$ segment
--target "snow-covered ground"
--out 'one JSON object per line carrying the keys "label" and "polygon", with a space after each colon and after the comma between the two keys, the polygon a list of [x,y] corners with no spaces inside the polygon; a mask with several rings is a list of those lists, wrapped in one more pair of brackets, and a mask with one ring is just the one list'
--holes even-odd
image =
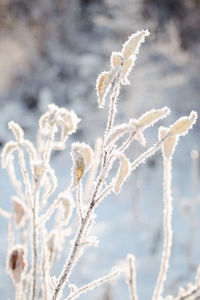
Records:
{"label": "snow-covered ground", "polygon": [[[70,143],[75,140],[89,142],[93,147],[95,138],[103,134],[107,113],[107,107],[103,110],[97,109],[95,86],[98,73],[108,69],[111,51],[120,51],[122,44],[132,32],[148,27],[152,33],[142,47],[130,78],[131,85],[122,88],[118,103],[118,116],[115,123],[125,122],[129,119],[138,117],[147,110],[167,105],[171,110],[171,115],[162,122],[147,131],[148,147],[156,141],[158,125],[169,125],[181,116],[189,114],[192,109],[200,112],[199,62],[196,57],[182,51],[179,47],[178,38],[174,26],[170,25],[163,34],[155,34],[153,22],[145,23],[140,14],[140,1],[134,0],[121,1],[105,0],[106,11],[97,11],[90,16],[93,28],[88,31],[77,29],[77,36],[73,40],[75,49],[71,45],[65,52],[65,42],[58,44],[52,38],[47,46],[48,58],[43,59],[34,48],[34,41],[31,50],[24,47],[27,62],[19,54],[13,62],[18,74],[14,81],[10,81],[10,66],[0,63],[0,67],[7,68],[8,81],[1,82],[0,87],[1,112],[0,117],[0,140],[3,144],[12,137],[7,128],[7,122],[13,120],[22,125],[28,138],[35,141],[38,118],[45,110],[48,103],[54,102],[74,110],[82,119],[77,133],[71,138]],[[163,204],[162,197],[162,162],[161,153],[157,153],[154,157],[135,171],[128,179],[120,196],[109,196],[97,209],[97,217],[94,232],[100,241],[98,248],[89,248],[84,254],[74,271],[72,281],[79,285],[107,274],[113,265],[121,264],[127,253],[132,253],[136,256],[137,279],[137,288],[140,299],[147,300],[151,297],[158,273],[161,258],[163,234],[162,227]],[[173,161],[173,198],[174,203],[173,218],[174,240],[165,294],[176,294],[179,286],[194,280],[197,267],[200,262],[199,203],[199,159],[191,159],[191,150],[200,149],[198,121],[194,129],[186,136],[180,139]],[[13,299],[13,290],[11,281],[4,271],[7,248],[7,221],[1,218],[0,263],[0,287],[1,299]],[[117,284],[110,287],[110,299],[106,294],[106,286],[79,298],[90,300],[111,299],[119,300],[128,299],[128,289],[122,276]],[[65,153],[55,156],[53,160],[60,183],[59,190],[69,181],[71,160],[66,154],[70,149],[69,145]],[[11,209],[9,198],[14,192],[10,184],[5,170],[0,171],[1,206],[5,209]],[[143,149],[134,143],[128,154],[133,160]],[[36,93],[38,102],[35,109],[27,109],[27,103]],[[5,52],[2,41],[4,35],[0,37],[0,49]],[[60,264],[56,269],[57,274],[62,269]],[[15,42],[19,47],[21,41],[17,40]],[[64,253],[62,259],[66,257],[68,253]],[[20,70],[20,63],[24,64]]]}

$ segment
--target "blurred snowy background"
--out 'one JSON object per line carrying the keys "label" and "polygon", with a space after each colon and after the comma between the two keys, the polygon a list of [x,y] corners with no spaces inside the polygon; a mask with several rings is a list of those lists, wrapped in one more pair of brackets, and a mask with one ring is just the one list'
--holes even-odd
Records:
{"label": "blurred snowy background", "polygon": [[[22,0],[0,0],[0,142],[1,146],[12,137],[7,128],[8,121],[13,120],[17,122],[24,128],[26,136],[35,142],[38,118],[46,109],[48,104],[53,102],[74,110],[82,120],[77,133],[71,138],[70,143],[76,140],[89,142],[93,147],[95,138],[103,134],[107,109],[99,110],[97,106],[95,86],[98,73],[108,69],[111,51],[121,51],[121,46],[129,35],[139,30],[148,28],[151,34],[142,46],[134,70],[130,76],[131,86],[121,88],[117,122],[124,122],[133,117],[138,117],[147,110],[167,105],[173,113],[161,124],[168,125],[182,115],[189,114],[192,109],[200,113],[200,81],[199,77],[200,63],[199,55],[200,51],[200,0],[194,0]],[[98,217],[95,231],[100,241],[99,248],[89,248],[75,269],[72,281],[80,285],[107,273],[113,265],[121,263],[125,258],[127,253],[133,253],[136,257],[138,293],[141,299],[147,300],[151,297],[158,273],[162,248],[162,163],[161,154],[157,153],[146,165],[139,168],[128,180],[121,195],[108,197],[97,210]],[[179,286],[193,280],[200,260],[199,161],[198,154],[200,149],[199,130],[199,122],[187,137],[181,139],[174,156],[173,185],[174,210],[173,215],[174,241],[170,266],[165,294],[176,294]],[[1,299],[13,299],[13,289],[11,280],[5,273],[5,260],[7,248],[7,221],[1,218],[0,263],[0,289]],[[110,300],[128,299],[128,290],[122,278],[115,285],[105,286],[79,299]],[[69,171],[72,160],[65,154],[55,155],[53,160],[60,182],[60,191],[69,181]],[[11,206],[9,199],[13,192],[5,170],[0,170],[1,207],[10,210]],[[147,131],[148,143],[147,147],[157,140],[157,126]],[[129,152],[129,157],[135,158],[143,149],[134,143]],[[54,269],[57,275],[61,269],[60,264]]]}

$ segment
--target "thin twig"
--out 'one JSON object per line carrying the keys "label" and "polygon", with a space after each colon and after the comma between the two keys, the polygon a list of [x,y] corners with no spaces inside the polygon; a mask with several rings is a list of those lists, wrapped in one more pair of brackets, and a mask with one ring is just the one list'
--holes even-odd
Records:
{"label": "thin twig", "polygon": [[129,254],[127,257],[128,265],[129,269],[128,280],[128,284],[129,290],[130,300],[136,300],[138,299],[137,295],[136,286],[136,274],[135,261],[135,257],[133,255]]}
{"label": "thin twig", "polygon": [[[95,202],[98,194],[100,190],[106,176],[107,165],[109,164],[107,151],[104,149],[102,160],[102,165],[99,176],[97,180],[96,186],[91,196],[91,199],[85,216],[81,223],[76,236],[70,253],[59,278],[58,283],[53,293],[52,300],[56,300],[58,297],[65,283],[69,277],[73,268],[77,261],[78,257],[80,253],[80,246],[83,238],[87,232],[88,223],[90,222],[91,216],[95,208]],[[103,144],[108,133],[112,128],[116,111],[116,100],[119,92],[120,84],[120,72],[116,79],[113,93],[111,97],[110,109],[107,124],[106,130],[104,136],[104,140]]]}
{"label": "thin twig", "polygon": [[78,289],[66,298],[65,300],[73,300],[77,298],[82,294],[99,286],[100,286],[106,282],[113,279],[119,275],[119,270],[116,270],[108,275],[93,281],[90,283],[85,285]]}
{"label": "thin twig", "polygon": [[95,202],[95,205],[99,204],[99,202],[103,199],[112,191],[113,185],[112,183],[106,187],[101,193],[98,197]]}
{"label": "thin twig", "polygon": [[127,139],[118,150],[120,153],[123,153],[129,146],[134,139],[135,137],[136,132],[135,130],[132,134],[131,133]]}
{"label": "thin twig", "polygon": [[34,300],[36,295],[36,287],[37,267],[37,227],[36,229],[38,214],[38,208],[39,204],[38,202],[39,198],[39,194],[43,177],[45,173],[45,166],[49,163],[52,151],[52,145],[54,140],[55,134],[55,124],[52,128],[52,130],[47,142],[46,147],[43,158],[43,167],[40,176],[35,183],[34,190],[33,204],[32,211],[32,263],[32,282],[31,286],[30,299]]}
{"label": "thin twig", "polygon": [[77,186],[77,196],[78,210],[80,219],[80,223],[81,223],[83,219],[82,204],[82,198],[81,200],[82,194],[81,196],[82,190],[82,185],[80,180]]}
{"label": "thin twig", "polygon": [[171,186],[171,159],[167,160],[168,159],[163,159],[164,167],[164,182],[163,186],[164,190],[164,243],[162,257],[160,269],[159,274],[156,285],[153,295],[153,300],[160,300],[163,291],[164,283],[166,279],[167,273],[169,266],[169,260],[171,252],[172,242],[172,238],[173,234],[172,229],[172,207]]}
{"label": "thin twig", "polygon": [[18,153],[20,168],[22,173],[25,189],[25,193],[26,197],[28,200],[29,207],[32,208],[33,203],[32,202],[32,190],[30,181],[26,165],[25,160],[23,149],[22,145],[19,145],[18,149]]}
{"label": "thin twig", "polygon": [[117,110],[116,107],[117,98],[119,94],[120,88],[121,73],[120,71],[117,75],[116,80],[115,78],[115,83],[112,95],[111,96],[110,106],[108,119],[107,126],[105,134],[106,137],[108,133],[109,133],[113,126],[114,121]]}
{"label": "thin twig", "polygon": [[6,218],[9,219],[10,219],[11,215],[11,214],[1,208],[0,209],[0,214],[1,216]]}
{"label": "thin twig", "polygon": [[161,148],[162,144],[166,139],[168,136],[167,134],[165,137],[161,139],[146,151],[141,154],[132,164],[131,168],[133,169],[131,170],[135,170],[140,164],[145,162],[146,160],[147,159],[152,156],[152,155],[156,153],[155,152]]}
{"label": "thin twig", "polygon": [[60,202],[61,200],[62,199],[58,197],[50,206],[46,211],[45,214],[44,212],[36,225],[36,227],[40,226],[41,225],[45,222],[48,221],[51,216]]}

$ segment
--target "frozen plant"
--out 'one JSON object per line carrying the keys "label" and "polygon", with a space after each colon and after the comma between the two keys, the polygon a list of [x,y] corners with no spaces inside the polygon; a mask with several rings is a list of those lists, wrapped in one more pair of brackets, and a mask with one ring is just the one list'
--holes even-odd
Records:
{"label": "frozen plant", "polygon": [[[97,80],[97,92],[99,108],[104,108],[107,95],[111,92],[107,124],[103,138],[96,141],[94,149],[85,143],[73,143],[71,149],[72,164],[70,185],[63,191],[56,196],[57,179],[51,164],[51,155],[54,150],[64,150],[69,136],[76,131],[78,124],[80,120],[75,113],[64,108],[60,108],[54,104],[48,105],[48,111],[39,119],[38,142],[37,147],[24,138],[24,133],[21,127],[12,120],[8,125],[14,136],[14,140],[7,143],[2,152],[2,166],[7,169],[12,182],[16,190],[16,194],[11,199],[13,203],[13,214],[9,213],[1,209],[0,214],[9,220],[7,269],[13,280],[16,291],[15,300],[56,300],[60,299],[69,300],[77,299],[80,295],[105,283],[116,278],[120,272],[119,267],[114,267],[109,274],[80,287],[76,287],[70,280],[72,271],[87,246],[97,245],[97,239],[89,234],[95,219],[95,210],[102,200],[112,192],[119,193],[126,179],[138,166],[142,164],[159,149],[163,150],[164,170],[164,200],[165,204],[164,219],[164,247],[160,270],[154,293],[153,300],[160,300],[169,263],[172,241],[171,214],[172,209],[171,188],[171,157],[179,136],[186,134],[196,121],[197,117],[196,112],[192,112],[188,117],[183,117],[168,128],[160,127],[158,142],[133,161],[127,157],[126,152],[131,143],[135,140],[144,146],[146,142],[144,131],[158,121],[166,117],[170,112],[169,108],[154,109],[145,113],[138,119],[131,119],[126,123],[115,125],[115,118],[117,111],[117,101],[121,86],[129,83],[128,76],[134,65],[140,46],[149,34],[148,30],[144,30],[131,35],[124,45],[121,52],[112,52],[110,70],[100,74]],[[77,230],[70,251],[58,278],[52,275],[52,268],[61,251],[65,252],[65,241],[70,239],[75,226]],[[127,257],[128,265],[127,281],[129,288],[131,300],[137,300],[135,268],[135,258],[130,253]],[[115,162],[120,163],[116,175],[112,178],[110,172]],[[51,219],[55,227],[50,231],[46,222]],[[199,276],[197,283],[191,287],[192,291],[199,288]],[[86,184],[84,186],[82,178],[88,173]],[[20,234],[20,244],[16,236],[18,230]],[[64,292],[64,287],[68,287],[68,294]],[[175,299],[187,299],[180,297]]]}

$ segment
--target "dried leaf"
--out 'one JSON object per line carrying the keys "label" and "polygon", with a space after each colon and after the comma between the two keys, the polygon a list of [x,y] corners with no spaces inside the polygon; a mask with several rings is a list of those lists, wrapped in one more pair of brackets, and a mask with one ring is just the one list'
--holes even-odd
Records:
{"label": "dried leaf", "polygon": [[111,67],[114,68],[119,67],[121,64],[122,60],[122,56],[120,52],[112,52],[111,59]]}
{"label": "dried leaf", "polygon": [[[176,136],[170,136],[170,134],[163,143],[162,146],[162,151],[164,159],[168,160],[171,159],[173,154],[178,141],[178,137]],[[160,127],[159,131],[159,135],[160,139],[162,139],[168,134],[169,134],[169,129],[162,127]]]}
{"label": "dried leaf", "polygon": [[178,120],[170,127],[169,134],[174,135],[183,135],[187,134],[187,133],[193,126],[196,122],[197,118],[197,113],[194,111],[192,111],[188,117],[183,117]]}
{"label": "dried leaf", "polygon": [[147,112],[141,116],[138,120],[138,127],[144,130],[146,128],[153,125],[156,122],[161,119],[162,119],[167,116],[170,112],[169,108],[168,107],[164,107],[161,109],[156,109],[158,110],[153,109],[153,110]]}
{"label": "dried leaf", "polygon": [[13,209],[14,213],[15,221],[16,222],[17,226],[21,226],[23,223],[25,212],[25,206],[24,206],[22,201],[17,196],[12,196],[14,197],[11,197],[12,202],[13,200]]}
{"label": "dried leaf", "polygon": [[10,253],[8,257],[8,271],[10,274],[13,280],[14,284],[16,284],[20,282],[21,278],[26,266],[26,263],[24,258],[25,252],[23,246],[19,245],[17,245]]}
{"label": "dried leaf", "polygon": [[105,98],[110,88],[112,82],[115,76],[115,72],[114,71],[110,71],[108,72],[104,72],[100,74],[97,80],[96,88],[97,90],[98,100],[99,108],[103,108],[105,104]]}
{"label": "dried leaf", "polygon": [[125,62],[124,62],[121,74],[121,83],[124,85],[126,85],[130,83],[127,78],[132,69],[132,68],[134,64],[134,60],[131,58],[127,58],[129,59],[125,60]]}
{"label": "dried leaf", "polygon": [[72,188],[76,186],[79,182],[84,174],[90,167],[92,163],[93,157],[93,151],[90,146],[84,143],[77,143],[79,142],[72,144],[72,148],[71,155],[73,160],[72,173]]}
{"label": "dried leaf", "polygon": [[66,192],[62,192],[59,196],[60,200],[61,200],[62,206],[64,210],[64,220],[65,224],[68,223],[69,220],[72,214],[73,209],[74,205],[74,201],[72,195],[69,191],[64,191]]}
{"label": "dried leaf", "polygon": [[144,41],[146,36],[148,36],[150,34],[148,30],[141,30],[143,31],[139,31],[134,34],[131,35],[128,39],[123,46],[122,51],[122,55],[123,59],[126,59],[133,55],[136,55],[138,52],[140,46]]}
{"label": "dried leaf", "polygon": [[113,189],[113,190],[117,195],[120,191],[122,186],[125,181],[131,170],[131,165],[129,161],[125,155],[122,155],[118,158],[120,158],[120,164],[115,181]]}

